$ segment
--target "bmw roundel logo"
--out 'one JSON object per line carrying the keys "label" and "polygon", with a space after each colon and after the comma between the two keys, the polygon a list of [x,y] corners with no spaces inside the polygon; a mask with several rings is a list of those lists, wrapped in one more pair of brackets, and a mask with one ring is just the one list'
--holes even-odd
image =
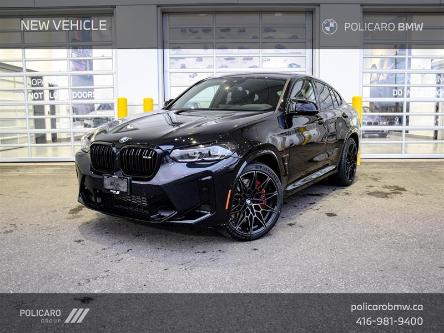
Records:
{"label": "bmw roundel logo", "polygon": [[119,139],[119,143],[124,143],[130,140],[131,138],[124,136],[126,137],[121,137],[123,138]]}
{"label": "bmw roundel logo", "polygon": [[329,18],[331,19],[325,19],[322,23],[322,29],[325,34],[329,35],[333,35],[338,29],[338,24],[336,20]]}

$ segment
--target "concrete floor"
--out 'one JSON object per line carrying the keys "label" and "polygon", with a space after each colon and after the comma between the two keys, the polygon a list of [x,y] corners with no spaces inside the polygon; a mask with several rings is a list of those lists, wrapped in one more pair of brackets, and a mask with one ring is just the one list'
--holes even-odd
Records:
{"label": "concrete floor", "polygon": [[281,219],[269,235],[257,241],[240,243],[226,238],[211,230],[179,226],[140,225],[122,218],[111,217],[88,210],[76,202],[76,180],[73,165],[60,166],[48,165],[0,165],[0,268],[0,292],[444,292],[444,208],[443,203],[444,161],[431,162],[382,163],[364,162],[360,168],[357,182],[349,188],[336,188],[323,185],[316,185],[290,198],[284,207]]}

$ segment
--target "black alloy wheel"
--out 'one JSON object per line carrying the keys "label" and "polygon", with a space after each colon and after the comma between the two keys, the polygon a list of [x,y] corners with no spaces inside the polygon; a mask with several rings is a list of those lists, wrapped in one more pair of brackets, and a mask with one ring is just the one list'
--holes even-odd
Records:
{"label": "black alloy wheel", "polygon": [[352,182],[354,179],[356,171],[357,165],[357,154],[358,152],[357,147],[354,140],[350,140],[353,141],[348,145],[348,149],[346,157],[345,170],[345,176],[347,180],[348,181]]}
{"label": "black alloy wheel", "polygon": [[355,178],[357,167],[357,163],[358,147],[355,140],[353,138],[349,138],[346,142],[343,149],[341,159],[338,166],[338,171],[332,178],[335,184],[342,186],[348,186],[352,184]]}
{"label": "black alloy wheel", "polygon": [[232,192],[231,211],[229,221],[225,228],[231,236],[240,240],[253,240],[261,237],[273,228],[280,215],[282,204],[282,187],[279,179],[270,167],[262,164],[255,163],[247,166],[243,172],[238,177],[235,182]]}

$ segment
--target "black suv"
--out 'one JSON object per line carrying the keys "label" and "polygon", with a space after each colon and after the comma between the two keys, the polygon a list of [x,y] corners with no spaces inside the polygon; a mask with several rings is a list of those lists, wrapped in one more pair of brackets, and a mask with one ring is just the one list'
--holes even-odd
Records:
{"label": "black suv", "polygon": [[206,79],[194,84],[177,98],[166,103],[163,110],[127,119],[113,121],[83,137],[81,150],[75,155],[79,184],[79,201],[90,208],[106,213],[160,223],[168,222],[220,226],[236,239],[245,240],[257,239],[272,229],[280,215],[283,198],[326,177],[331,177],[338,185],[347,186],[354,181],[359,140],[359,123],[356,113],[331,86],[317,79],[305,75],[283,74],[254,74],[231,75]]}

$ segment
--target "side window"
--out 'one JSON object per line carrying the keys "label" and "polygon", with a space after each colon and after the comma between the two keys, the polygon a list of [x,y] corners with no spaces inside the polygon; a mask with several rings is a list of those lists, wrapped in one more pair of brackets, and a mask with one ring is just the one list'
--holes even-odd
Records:
{"label": "side window", "polygon": [[295,84],[290,95],[291,100],[292,99],[297,99],[306,100],[314,103],[317,104],[316,97],[314,89],[313,84],[310,80],[306,79],[302,80],[298,80]]}
{"label": "side window", "polygon": [[336,92],[333,88],[329,88],[331,89],[332,96],[334,97],[335,107],[338,107],[342,105],[343,103],[342,98],[340,96],[337,91]]}
{"label": "side window", "polygon": [[320,106],[321,110],[329,110],[334,108],[333,100],[330,91],[329,87],[322,83],[318,82],[316,82],[316,88],[318,92]]}

